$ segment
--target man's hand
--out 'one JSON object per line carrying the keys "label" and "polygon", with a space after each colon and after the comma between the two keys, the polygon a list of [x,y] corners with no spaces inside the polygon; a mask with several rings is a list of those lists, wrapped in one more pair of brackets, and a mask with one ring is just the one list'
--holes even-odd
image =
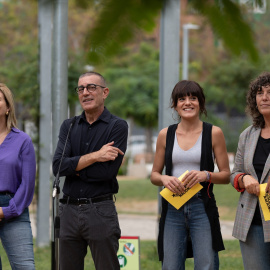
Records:
{"label": "man's hand", "polygon": [[115,141],[113,141],[109,143],[104,145],[101,149],[95,152],[90,153],[85,155],[81,157],[76,168],[76,171],[79,171],[87,167],[96,162],[106,162],[111,160],[115,160],[118,156],[119,154],[124,155],[124,153],[118,148],[113,146],[114,142]]}
{"label": "man's hand", "polygon": [[113,141],[109,143],[104,145],[100,150],[96,152],[97,156],[97,161],[100,162],[104,162],[112,160],[115,160],[118,156],[119,154],[124,155],[124,153],[118,148],[113,146],[114,142],[115,141]]}

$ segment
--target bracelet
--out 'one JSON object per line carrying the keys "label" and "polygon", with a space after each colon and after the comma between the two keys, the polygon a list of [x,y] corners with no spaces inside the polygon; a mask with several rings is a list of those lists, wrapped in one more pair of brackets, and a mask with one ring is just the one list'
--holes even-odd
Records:
{"label": "bracelet", "polygon": [[210,180],[211,178],[211,176],[209,172],[205,170],[203,171],[205,172],[207,177],[206,178],[207,181],[206,182]]}
{"label": "bracelet", "polygon": [[246,175],[250,175],[245,173],[244,173],[241,178],[242,184],[244,185],[243,179]]}
{"label": "bracelet", "polygon": [[209,198],[211,199],[211,197],[209,191],[210,188],[212,175],[211,174],[209,171],[205,171],[207,175],[207,182],[209,183],[207,189],[207,193]]}

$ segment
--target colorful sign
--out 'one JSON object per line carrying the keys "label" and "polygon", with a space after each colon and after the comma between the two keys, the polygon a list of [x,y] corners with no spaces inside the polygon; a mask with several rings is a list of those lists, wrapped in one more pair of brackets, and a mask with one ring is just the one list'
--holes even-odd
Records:
{"label": "colorful sign", "polygon": [[122,236],[119,240],[119,247],[118,252],[117,254],[120,266],[120,269],[127,270],[140,270],[140,258],[139,241],[139,237],[135,236]]}

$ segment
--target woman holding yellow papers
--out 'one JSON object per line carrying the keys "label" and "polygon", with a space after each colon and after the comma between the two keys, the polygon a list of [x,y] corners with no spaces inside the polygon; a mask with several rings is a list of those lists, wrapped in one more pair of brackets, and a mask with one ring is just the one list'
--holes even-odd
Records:
{"label": "woman holding yellow papers", "polygon": [[[218,211],[213,192],[213,183],[220,184],[228,184],[230,174],[229,165],[224,136],[220,128],[200,120],[200,116],[203,112],[206,116],[205,101],[205,97],[202,89],[199,84],[193,81],[188,81],[184,80],[177,83],[174,88],[171,95],[171,106],[178,114],[181,120],[178,124],[172,125],[161,130],[158,136],[156,148],[156,152],[151,176],[151,180],[154,185],[163,186],[171,191],[174,196],[180,196],[199,183],[204,187],[192,197],[182,206],[178,210],[162,197],[162,210],[159,228],[158,246],[159,258],[162,262],[162,270],[176,270],[185,269],[185,261],[187,257],[194,257],[194,269],[205,270],[219,269],[218,252],[224,249],[220,228]],[[215,158],[220,172],[213,173],[214,169],[214,160]],[[188,171],[180,181],[178,177],[184,173]],[[162,175],[164,165],[166,168],[166,174]]]}
{"label": "woman holding yellow papers", "polygon": [[[243,131],[240,136],[233,171],[231,177],[231,184],[241,193],[237,209],[235,222],[233,232],[233,236],[239,239],[242,255],[244,265],[244,269],[270,270],[270,221],[265,219],[259,201],[258,196],[268,198],[270,190],[270,159],[269,155],[270,151],[270,72],[263,73],[250,83],[250,87],[247,96],[247,104],[246,111],[252,118],[253,124]],[[270,206],[268,205],[267,212],[269,213]]]}

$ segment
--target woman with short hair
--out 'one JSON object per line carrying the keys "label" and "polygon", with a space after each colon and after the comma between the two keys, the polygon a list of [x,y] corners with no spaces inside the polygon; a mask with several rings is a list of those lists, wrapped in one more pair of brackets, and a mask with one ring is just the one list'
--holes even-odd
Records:
{"label": "woman with short hair", "polygon": [[[200,114],[206,114],[205,101],[203,90],[199,84],[193,81],[184,80],[177,83],[174,88],[171,95],[171,107],[179,114],[180,122],[163,129],[159,133],[157,141],[155,157],[151,176],[151,180],[154,185],[163,186],[167,188],[176,195],[184,192],[186,188],[192,188],[195,184],[200,183],[203,187],[200,191],[181,207],[178,210],[162,198],[162,212],[160,220],[158,244],[159,258],[162,262],[162,270],[179,270],[185,269],[185,261],[187,257],[194,256],[194,268],[200,270],[215,270],[219,268],[218,252],[224,249],[220,228],[218,211],[213,191],[213,184],[228,184],[230,173],[228,158],[223,132],[220,128],[200,120]],[[181,183],[177,178],[188,170]],[[214,159],[216,161],[219,171],[214,173]],[[161,174],[165,165],[166,169],[165,175]]]}

